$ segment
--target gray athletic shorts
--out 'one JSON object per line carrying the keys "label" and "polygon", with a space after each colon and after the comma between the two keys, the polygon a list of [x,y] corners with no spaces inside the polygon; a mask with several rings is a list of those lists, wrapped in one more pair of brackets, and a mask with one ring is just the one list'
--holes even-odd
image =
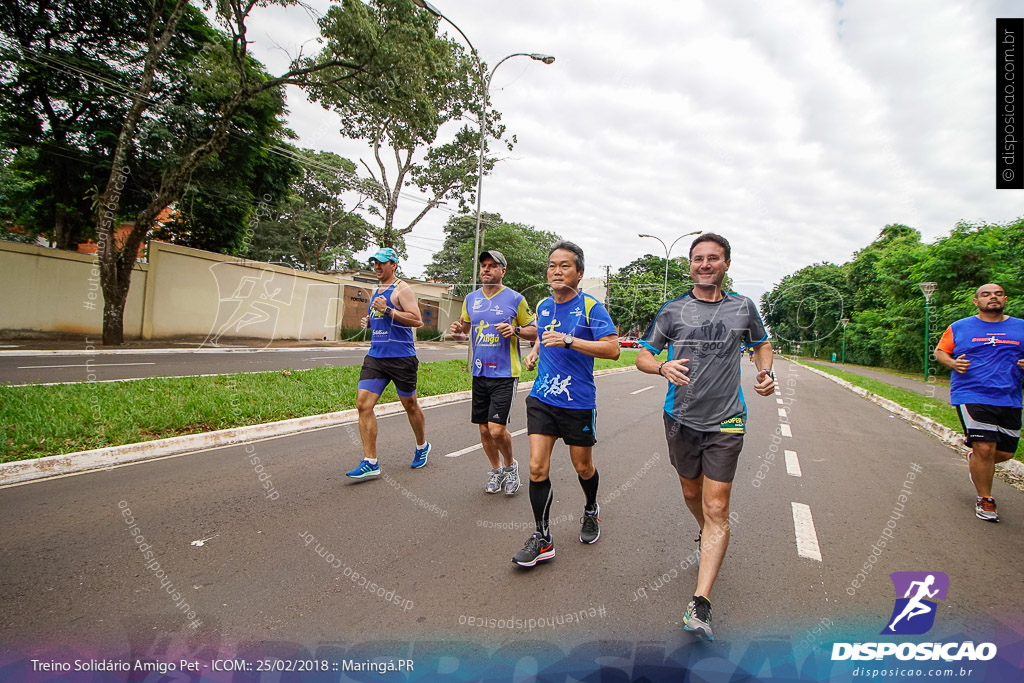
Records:
{"label": "gray athletic shorts", "polygon": [[743,442],[743,433],[713,432],[704,432],[695,430],[678,423],[667,413],[663,412],[670,461],[680,476],[686,479],[698,479],[701,474],[710,479],[721,482],[733,482]]}

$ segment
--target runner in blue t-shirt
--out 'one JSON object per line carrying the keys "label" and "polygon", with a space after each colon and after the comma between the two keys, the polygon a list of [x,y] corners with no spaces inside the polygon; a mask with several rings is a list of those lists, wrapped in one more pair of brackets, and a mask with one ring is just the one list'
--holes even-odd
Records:
{"label": "runner in blue t-shirt", "polygon": [[590,295],[579,292],[578,287],[584,272],[584,256],[579,246],[562,240],[550,249],[547,276],[553,295],[537,305],[537,330],[543,336],[524,361],[525,368],[532,369],[539,361],[538,374],[527,402],[527,428],[530,440],[530,497],[536,522],[536,530],[523,548],[513,556],[512,561],[527,568],[554,556],[554,547],[549,528],[549,515],[552,496],[549,474],[551,453],[558,438],[568,445],[571,459],[586,497],[580,541],[589,544],[597,541],[600,534],[598,521],[599,509],[596,500],[599,478],[592,460],[592,449],[596,441],[596,400],[593,370],[594,358],[618,359],[620,353],[615,326],[604,306]]}
{"label": "runner in blue t-shirt", "polygon": [[367,316],[362,317],[361,326],[371,330],[371,346],[362,366],[357,392],[357,406],[364,457],[356,468],[346,473],[349,478],[360,479],[379,476],[380,472],[376,450],[377,424],[374,409],[383,391],[390,382],[394,382],[397,394],[405,409],[414,434],[416,445],[411,467],[417,469],[425,466],[431,447],[425,436],[425,418],[416,396],[418,362],[414,345],[413,328],[423,325],[415,294],[410,286],[396,277],[398,255],[393,248],[381,248],[370,259],[379,283],[372,296]]}
{"label": "runner in blue t-shirt", "polygon": [[991,495],[995,464],[1012,458],[1018,444],[1022,422],[1022,378],[1024,374],[1024,320],[1003,314],[1008,297],[1001,286],[989,283],[978,288],[972,301],[978,309],[978,314],[955,322],[946,329],[935,350],[936,359],[951,370],[951,402],[956,408],[965,432],[965,443],[973,448],[967,455],[970,477],[977,491],[976,516],[982,520],[998,522],[998,515],[994,499]]}
{"label": "runner in blue t-shirt", "polygon": [[513,457],[512,442],[507,426],[521,371],[519,339],[536,340],[536,328],[524,297],[519,293],[503,285],[502,281],[507,269],[507,260],[500,251],[491,250],[481,253],[479,259],[481,288],[472,292],[465,298],[461,318],[451,325],[448,333],[462,340],[468,331],[472,352],[472,422],[478,424],[482,447],[491,465],[491,469],[485,491],[492,494],[502,490],[509,497],[520,488],[519,466]]}

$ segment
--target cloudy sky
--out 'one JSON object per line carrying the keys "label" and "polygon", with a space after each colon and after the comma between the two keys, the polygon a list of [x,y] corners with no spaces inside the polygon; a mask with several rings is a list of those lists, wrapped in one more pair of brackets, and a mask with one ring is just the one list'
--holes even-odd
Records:
{"label": "cloudy sky", "polygon": [[[1017,16],[1020,5],[1014,2],[755,0],[613,2],[518,0],[433,0],[469,37],[490,66],[512,52],[543,52],[558,58],[550,67],[525,58],[509,60],[496,72],[491,89],[493,100],[519,144],[483,183],[483,210],[560,234],[585,248],[589,276],[603,275],[604,265],[617,269],[645,253],[665,254],[660,244],[637,233],[653,233],[668,242],[694,229],[721,232],[733,243],[732,275],[740,291],[755,298],[787,274],[817,261],[843,262],[874,239],[885,224],[899,222],[918,228],[929,242],[949,231],[958,220],[1000,222],[1024,215],[1021,191],[995,190],[994,125],[995,18]],[[307,53],[315,50],[316,22],[301,8],[257,10],[249,34],[256,55],[275,72],[305,43]],[[297,89],[289,93],[290,122],[300,145],[333,151],[354,159],[368,156],[368,148],[334,134],[336,115],[308,102]],[[435,210],[412,232],[405,272],[418,276],[440,245],[452,208]],[[690,239],[683,239],[671,254],[683,254]],[[328,3],[314,0],[311,6],[323,12]]]}

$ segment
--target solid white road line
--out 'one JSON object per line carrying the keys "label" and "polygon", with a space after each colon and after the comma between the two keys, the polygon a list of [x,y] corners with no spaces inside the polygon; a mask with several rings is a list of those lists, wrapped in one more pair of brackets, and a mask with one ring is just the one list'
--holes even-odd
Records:
{"label": "solid white road line", "polygon": [[654,385],[652,385],[637,390],[629,393],[631,394],[629,395],[635,395],[641,393],[650,389],[655,388]]}
{"label": "solid white road line", "polygon": [[780,433],[784,436],[788,437],[792,437],[791,429],[789,424],[782,423],[784,424],[780,424]]}
{"label": "solid white road line", "polygon": [[792,502],[792,509],[795,531],[796,543],[799,556],[821,562],[822,558],[809,506],[801,503]]}
{"label": "solid white road line", "polygon": [[155,365],[155,362],[133,362],[131,363],[102,363],[80,364],[56,365],[20,366],[16,369],[58,368],[87,367],[103,367],[126,366],[151,365]]}
{"label": "solid white road line", "polygon": [[[452,458],[457,457],[478,450],[482,449],[482,445],[478,443],[478,444],[445,455],[445,457]],[[528,431],[524,428],[511,433],[510,436],[515,437],[525,433]]]}
{"label": "solid white road line", "polygon": [[801,478],[802,474],[796,451],[786,450],[784,452],[787,471],[789,475]]}

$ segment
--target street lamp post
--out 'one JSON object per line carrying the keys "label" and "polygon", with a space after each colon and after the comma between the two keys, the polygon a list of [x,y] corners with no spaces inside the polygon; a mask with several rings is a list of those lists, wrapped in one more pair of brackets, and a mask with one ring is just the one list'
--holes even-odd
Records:
{"label": "street lamp post", "polygon": [[924,295],[926,300],[925,311],[925,326],[924,349],[924,374],[926,381],[928,378],[929,337],[928,325],[929,319],[929,306],[930,298],[937,287],[937,282],[923,282],[918,285]]}
{"label": "street lamp post", "polygon": [[670,246],[665,244],[665,242],[656,236],[647,234],[639,234],[638,236],[642,238],[651,238],[655,239],[661,243],[666,252],[665,261],[665,272],[663,294],[663,299],[667,299],[667,289],[668,271],[669,259],[671,250],[680,239],[686,237],[700,234],[702,231],[697,231],[687,233],[676,238]]}
{"label": "street lamp post", "polygon": [[424,9],[453,26],[464,39],[469,46],[477,64],[480,78],[481,92],[480,136],[478,166],[477,201],[476,220],[474,246],[474,257],[472,267],[473,274],[472,289],[476,290],[477,278],[477,262],[479,258],[482,197],[482,185],[486,144],[487,124],[487,107],[489,96],[489,88],[491,80],[498,67],[506,61],[514,57],[524,56],[548,65],[556,61],[554,56],[537,53],[514,53],[506,56],[495,65],[487,75],[484,71],[484,66],[478,52],[464,32],[455,23],[429,2],[425,0],[413,0],[415,5]]}
{"label": "street lamp post", "polygon": [[842,359],[840,363],[845,364],[845,352],[846,336],[846,332],[847,326],[851,319],[846,318],[842,318],[840,321],[843,327]]}

